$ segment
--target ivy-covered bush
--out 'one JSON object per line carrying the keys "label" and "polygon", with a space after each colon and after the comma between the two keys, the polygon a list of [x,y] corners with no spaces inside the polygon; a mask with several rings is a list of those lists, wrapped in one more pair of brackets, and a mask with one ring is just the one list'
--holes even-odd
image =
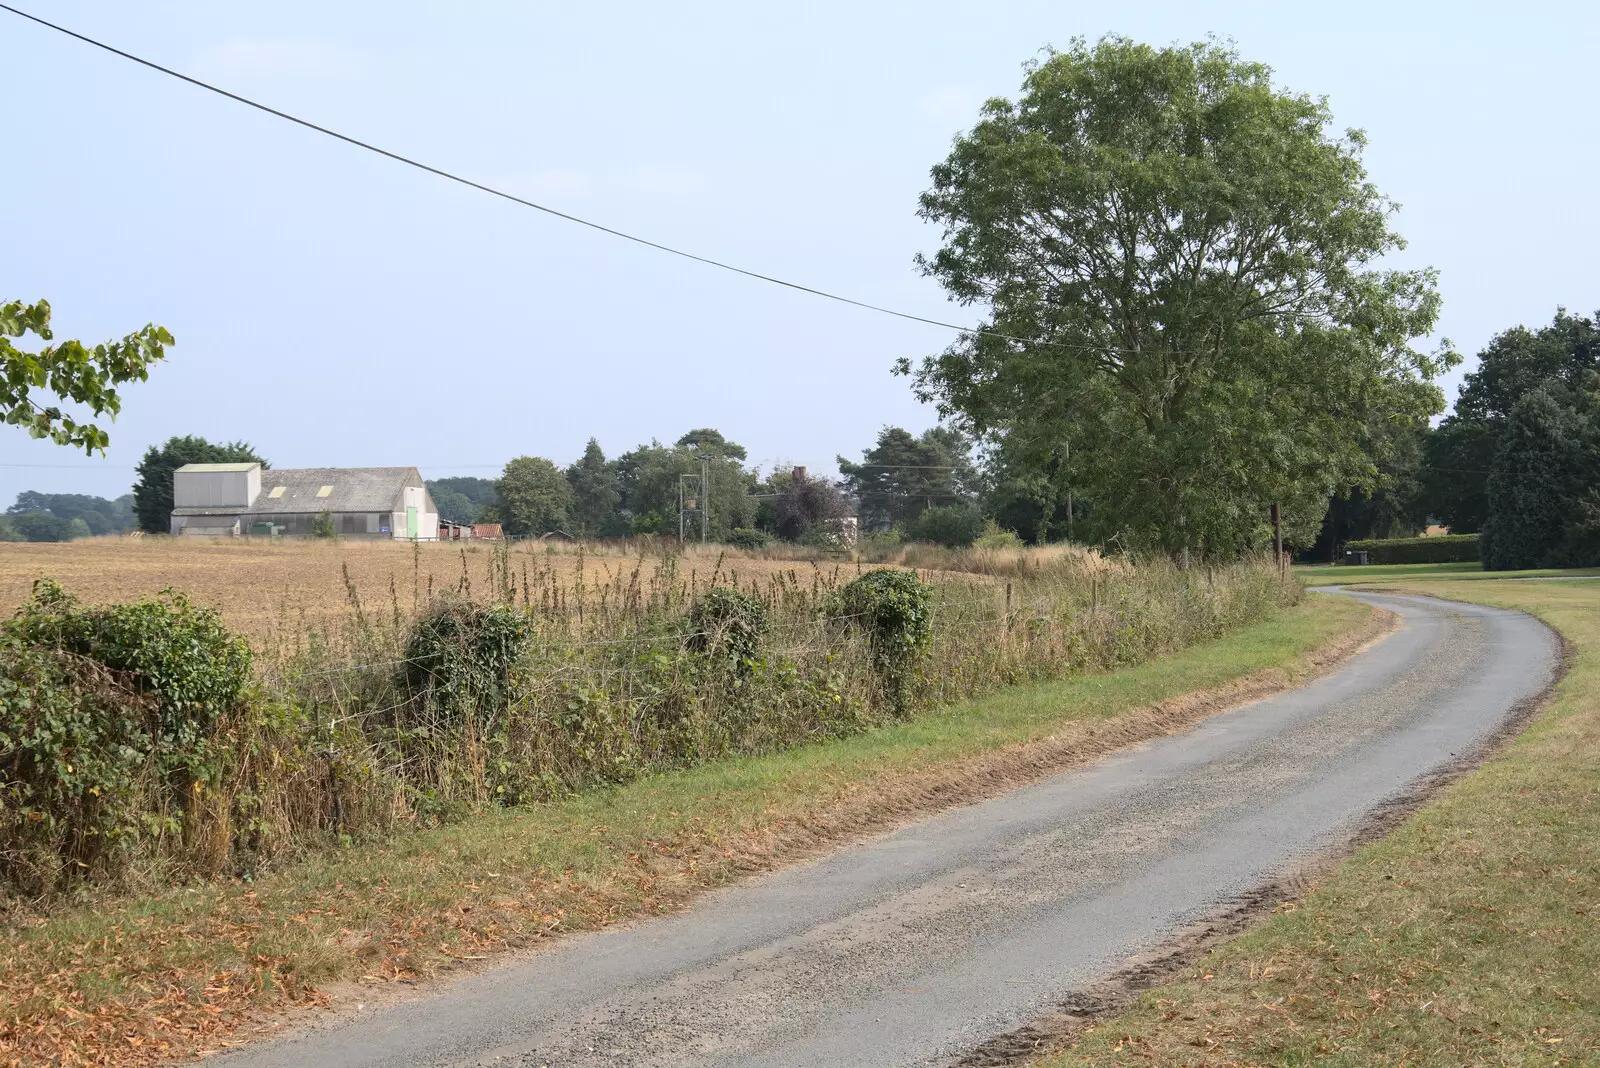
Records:
{"label": "ivy-covered bush", "polygon": [[38,581],[31,601],[0,630],[0,878],[35,893],[114,868],[138,840],[178,834],[191,801],[219,782],[230,755],[221,741],[225,718],[239,708],[250,671],[249,646],[224,628],[214,610],[196,607],[176,592],[119,605],[85,607],[51,580]]}
{"label": "ivy-covered bush", "polygon": [[502,707],[509,699],[515,665],[533,633],[527,614],[508,604],[482,604],[460,599],[446,599],[418,621],[405,648],[405,677],[410,691],[447,725]]}
{"label": "ivy-covered bush", "polygon": [[168,589],[156,597],[103,606],[85,606],[53,580],[41,579],[34,583],[33,597],[9,627],[26,646],[64,651],[92,660],[112,670],[129,690],[152,699],[151,743],[167,771],[184,772],[196,779],[214,778],[212,743],[217,722],[237,704],[251,674],[251,652],[246,640],[227,631],[215,609],[194,606],[181,592]]}
{"label": "ivy-covered bush", "polygon": [[689,621],[693,629],[688,642],[690,649],[726,659],[742,669],[748,669],[758,657],[761,640],[768,628],[767,604],[758,597],[726,587],[714,587],[704,591],[689,612]]}
{"label": "ivy-covered bush", "polygon": [[920,580],[914,572],[895,569],[878,569],[866,572],[840,589],[828,604],[828,614],[843,628],[866,636],[872,667],[895,712],[903,714],[909,706],[910,687],[918,664],[927,653],[932,635],[932,587]]}

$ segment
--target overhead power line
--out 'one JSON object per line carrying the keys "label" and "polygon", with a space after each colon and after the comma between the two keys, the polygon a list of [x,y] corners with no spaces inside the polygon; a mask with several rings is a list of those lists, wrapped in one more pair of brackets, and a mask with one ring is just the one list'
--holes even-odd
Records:
{"label": "overhead power line", "polygon": [[[433,175],[607,235],[725,271],[880,314],[970,335],[979,335],[1022,344],[1034,344],[1039,340],[1019,337],[988,328],[966,326],[898,310],[785,279],[678,248],[586,219],[508,192],[318,124],[183,73],[4,3],[0,3],[0,9],[109,53],[275,117]],[[1190,350],[1153,348],[1137,349],[1121,346],[1050,341],[1054,347],[1094,353],[1204,355]]]}
{"label": "overhead power line", "polygon": [[979,333],[1025,343],[1025,339],[1016,338],[993,331],[964,326],[886,307],[759,272],[652,240],[556,209],[353,137],[214,85],[1,2],[0,9],[125,59],[265,113],[430,174],[585,227],[659,251],[747,277],[882,314],[964,333]]}

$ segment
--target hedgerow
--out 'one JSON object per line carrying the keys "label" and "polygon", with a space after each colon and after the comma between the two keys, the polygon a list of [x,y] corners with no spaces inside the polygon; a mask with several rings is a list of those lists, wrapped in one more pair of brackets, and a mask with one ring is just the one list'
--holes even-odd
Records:
{"label": "hedgerow", "polygon": [[1345,550],[1367,551],[1370,564],[1398,564],[1472,562],[1479,560],[1480,539],[1478,534],[1440,535],[1409,538],[1356,540],[1345,543]]}
{"label": "hedgerow", "polygon": [[1160,560],[1138,567],[1069,554],[1048,567],[1020,567],[1014,577],[946,577],[934,588],[907,569],[792,571],[756,586],[723,569],[683,576],[671,556],[650,572],[617,570],[598,583],[559,575],[531,550],[521,575],[512,575],[512,550],[502,547],[490,559],[488,576],[406,611],[367,612],[352,587],[350,620],[276,652],[252,683],[249,650],[209,612],[174,595],[104,608],[84,607],[51,583],[0,634],[0,881],[14,894],[56,891],[84,879],[250,872],[298,852],[459,818],[486,806],[525,804],[729,755],[773,752],[816,739],[848,735],[1006,684],[1137,662],[1263,617],[1298,596],[1299,586],[1263,563],[1185,573]]}

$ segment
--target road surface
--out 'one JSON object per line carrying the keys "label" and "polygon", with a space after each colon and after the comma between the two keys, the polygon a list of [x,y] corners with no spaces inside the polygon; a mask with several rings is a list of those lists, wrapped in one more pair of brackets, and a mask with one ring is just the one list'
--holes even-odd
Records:
{"label": "road surface", "polygon": [[899,1066],[948,1064],[991,1036],[1017,1028],[1209,912],[1347,837],[1375,807],[1492,734],[1518,704],[1545,689],[1555,669],[1558,643],[1544,626],[1520,613],[1409,597],[1357,595],[1401,613],[1402,628],[1312,685],[1218,715],[1193,728],[980,804],[941,814],[828,856],[708,895],[685,914],[583,936],[400,1004],[233,1054],[216,1062],[228,1068],[491,1065],[567,1068],[602,1066]]}

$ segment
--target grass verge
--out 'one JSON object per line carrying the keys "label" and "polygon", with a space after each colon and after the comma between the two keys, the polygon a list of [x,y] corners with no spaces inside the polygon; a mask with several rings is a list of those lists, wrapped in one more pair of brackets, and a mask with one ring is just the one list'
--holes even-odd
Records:
{"label": "grass verge", "polygon": [[544,937],[673,909],[701,890],[935,809],[982,797],[1134,741],[1167,733],[1231,703],[1287,686],[1379,632],[1383,622],[1358,602],[1318,598],[1225,637],[1131,669],[1006,690],[870,733],[770,756],[720,761],[553,803],[500,812],[445,828],[309,859],[250,883],[211,883],[133,899],[88,900],[35,917],[11,917],[12,936],[0,951],[0,1062],[149,1064],[231,1043],[263,1025],[268,1010],[325,1002],[334,984],[410,982]]}
{"label": "grass verge", "polygon": [[1336,585],[1407,579],[1444,578],[1452,581],[1471,580],[1513,580],[1521,578],[1582,578],[1600,576],[1600,569],[1540,569],[1516,571],[1484,571],[1478,562],[1350,566],[1338,565],[1320,565],[1295,568],[1295,574],[1311,586]]}
{"label": "grass verge", "polygon": [[1386,582],[1385,587],[1529,611],[1554,626],[1568,641],[1570,669],[1530,728],[1478,770],[1448,787],[1392,834],[1360,851],[1310,894],[1253,931],[1210,952],[1179,982],[1148,992],[1128,1011],[1101,1021],[1066,1052],[1043,1062],[1053,1068],[1074,1064],[1274,1065],[1485,1064],[1547,1065],[1600,1063],[1600,588],[1591,583],[1431,581]]}

